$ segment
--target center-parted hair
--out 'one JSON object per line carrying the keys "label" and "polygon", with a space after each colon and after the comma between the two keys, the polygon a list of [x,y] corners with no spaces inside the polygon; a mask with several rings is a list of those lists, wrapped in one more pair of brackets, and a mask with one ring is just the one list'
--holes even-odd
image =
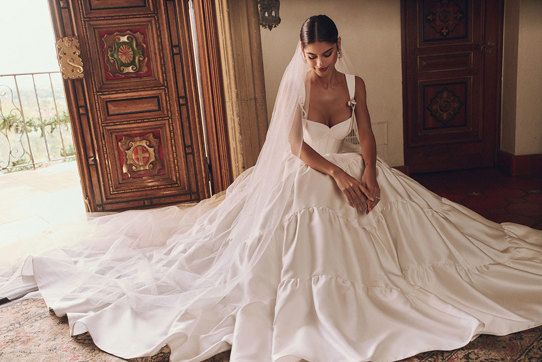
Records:
{"label": "center-parted hair", "polygon": [[338,31],[334,22],[326,15],[315,15],[307,19],[303,24],[300,31],[300,40],[303,47],[305,47],[309,44],[319,41],[333,43],[337,43],[338,37]]}

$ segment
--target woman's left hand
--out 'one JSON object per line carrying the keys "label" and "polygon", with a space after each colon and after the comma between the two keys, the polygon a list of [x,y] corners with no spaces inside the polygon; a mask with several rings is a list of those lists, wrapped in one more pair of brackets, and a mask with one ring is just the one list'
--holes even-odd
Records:
{"label": "woman's left hand", "polygon": [[369,167],[364,170],[361,180],[361,182],[365,187],[368,191],[367,198],[367,213],[371,211],[378,203],[380,200],[380,189],[376,177],[376,169],[373,167]]}

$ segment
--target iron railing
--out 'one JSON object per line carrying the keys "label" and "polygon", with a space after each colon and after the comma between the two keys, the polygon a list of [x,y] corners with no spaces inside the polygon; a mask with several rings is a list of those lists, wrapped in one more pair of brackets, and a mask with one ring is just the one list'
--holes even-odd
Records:
{"label": "iron railing", "polygon": [[74,148],[62,79],[60,72],[41,72],[39,73],[25,73],[0,75],[0,173],[2,173],[34,168],[57,161],[74,159]]}

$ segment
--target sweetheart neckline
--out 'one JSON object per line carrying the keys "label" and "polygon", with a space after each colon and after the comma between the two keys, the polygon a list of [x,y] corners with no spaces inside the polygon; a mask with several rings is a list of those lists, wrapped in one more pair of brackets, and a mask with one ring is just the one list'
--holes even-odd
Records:
{"label": "sweetheart neckline", "polygon": [[349,118],[336,124],[332,126],[331,127],[326,124],[320,122],[314,121],[307,119],[305,120],[314,124],[318,124],[323,126],[329,129],[333,129],[333,128],[349,121],[353,118],[351,117],[349,117]]}

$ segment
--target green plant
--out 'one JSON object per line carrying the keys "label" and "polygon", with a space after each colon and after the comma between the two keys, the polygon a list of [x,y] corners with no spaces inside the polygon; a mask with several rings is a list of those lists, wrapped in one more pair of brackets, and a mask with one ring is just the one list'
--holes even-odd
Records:
{"label": "green plant", "polygon": [[44,118],[43,122],[38,118],[32,117],[23,121],[22,117],[18,117],[12,114],[8,116],[0,115],[0,131],[13,131],[19,134],[24,132],[25,126],[28,133],[29,132],[35,132],[39,130],[42,131],[40,135],[42,138],[47,128],[49,128],[49,133],[52,133],[61,126],[69,127],[69,116],[64,110],[58,117],[54,116],[50,118]]}

